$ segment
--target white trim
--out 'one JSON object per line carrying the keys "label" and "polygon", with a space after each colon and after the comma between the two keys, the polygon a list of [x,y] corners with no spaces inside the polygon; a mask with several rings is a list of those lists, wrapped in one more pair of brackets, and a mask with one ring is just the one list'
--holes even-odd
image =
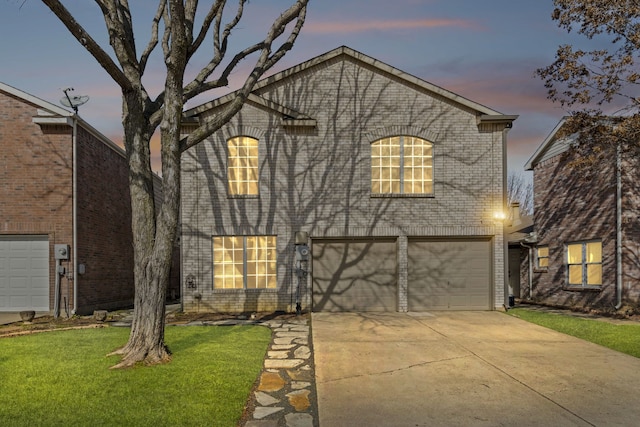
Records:
{"label": "white trim", "polygon": [[564,116],[556,125],[549,135],[545,138],[541,144],[530,158],[525,164],[524,169],[528,171],[533,169],[538,162],[556,140],[556,135],[566,122],[568,117]]}
{"label": "white trim", "polygon": [[0,82],[0,90],[22,99],[37,106],[49,111],[54,114],[67,117],[71,117],[75,114],[71,112],[54,104],[50,103],[32,95],[15,88],[4,83]]}

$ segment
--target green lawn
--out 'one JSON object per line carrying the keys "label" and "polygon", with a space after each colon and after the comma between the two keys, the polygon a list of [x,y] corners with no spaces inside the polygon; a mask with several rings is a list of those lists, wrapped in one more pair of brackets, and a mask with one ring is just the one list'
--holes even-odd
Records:
{"label": "green lawn", "polygon": [[174,355],[170,364],[121,370],[109,370],[119,358],[104,356],[125,343],[130,332],[128,328],[105,328],[50,332],[18,337],[0,339],[0,426],[113,426],[236,426],[252,387],[262,368],[264,358],[271,336],[269,328],[256,326],[214,327],[167,327],[165,341]]}
{"label": "green lawn", "polygon": [[527,321],[579,338],[640,358],[640,324],[618,324],[566,315],[544,312],[529,310],[522,308],[513,308],[508,311],[509,314]]}

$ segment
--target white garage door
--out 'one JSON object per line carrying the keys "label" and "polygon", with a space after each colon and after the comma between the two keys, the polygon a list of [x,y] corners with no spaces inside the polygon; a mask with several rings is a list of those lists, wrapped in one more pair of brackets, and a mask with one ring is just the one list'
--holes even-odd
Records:
{"label": "white garage door", "polygon": [[17,311],[26,310],[49,311],[49,245],[47,236],[0,236],[0,311]]}
{"label": "white garage door", "polygon": [[395,240],[337,240],[333,241],[314,241],[312,249],[313,269],[313,311],[397,311],[397,246]]}
{"label": "white garage door", "polygon": [[491,310],[491,241],[487,239],[458,239],[445,241],[430,241],[410,240],[408,246],[408,306],[410,311],[441,310]]}

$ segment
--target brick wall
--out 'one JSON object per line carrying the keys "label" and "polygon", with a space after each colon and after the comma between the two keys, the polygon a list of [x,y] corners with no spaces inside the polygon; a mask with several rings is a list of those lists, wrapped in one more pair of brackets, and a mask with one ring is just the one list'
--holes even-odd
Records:
{"label": "brick wall", "polygon": [[[2,148],[0,161],[0,233],[7,235],[24,235],[32,234],[47,235],[49,240],[50,266],[49,274],[50,286],[50,308],[53,308],[55,275],[54,245],[58,243],[71,244],[72,236],[72,135],[71,128],[67,126],[46,126],[42,128],[31,120],[37,113],[37,107],[0,90],[0,144]],[[68,305],[72,303],[72,282],[64,277],[61,282],[62,305],[66,296]],[[71,269],[72,259],[62,264]]]}
{"label": "brick wall", "polygon": [[[504,300],[504,271],[502,226],[496,227],[492,214],[502,207],[502,128],[478,129],[475,113],[438,96],[427,93],[391,75],[383,75],[349,61],[334,60],[262,89],[259,95],[318,120],[316,127],[286,128],[281,125],[281,115],[257,105],[248,104],[219,132],[183,155],[182,213],[182,275],[195,277],[195,288],[183,288],[185,310],[243,311],[261,309],[290,310],[295,289],[293,239],[295,231],[308,231],[313,238],[332,237],[395,237],[406,250],[406,236],[417,237],[493,236],[494,306],[501,307]],[[435,196],[414,198],[370,197],[370,144],[379,138],[392,135],[413,135],[434,142]],[[278,291],[213,291],[211,236],[274,233],[278,238]],[[226,140],[239,134],[259,139],[260,177],[260,196],[256,198],[228,198],[226,186]],[[399,275],[399,288],[406,298],[406,272]],[[307,292],[302,306],[307,307],[311,298]]]}
{"label": "brick wall", "polygon": [[98,139],[84,129],[79,127],[77,139],[77,167],[78,263],[84,266],[84,274],[78,274],[78,314],[86,314],[98,309],[124,308],[133,304],[134,289],[133,270],[133,244],[131,228],[131,212],[128,181],[128,167],[122,154]]}
{"label": "brick wall", "polygon": [[[608,152],[603,151],[596,167],[577,171],[570,163],[574,160],[572,152],[568,151],[537,164],[534,169],[534,182],[535,206],[534,215],[535,229],[539,236],[539,245],[549,245],[549,267],[545,270],[534,269],[533,280],[533,300],[560,306],[590,307],[608,309],[615,305],[616,216],[615,158]],[[596,290],[587,289],[581,290],[569,289],[567,285],[566,245],[570,243],[589,240],[601,240],[603,255],[603,282],[601,288]]]}
{"label": "brick wall", "polygon": [[640,182],[640,149],[636,148],[624,153],[622,159],[622,201],[623,265],[623,304],[630,305],[640,310],[640,194],[638,182]]}

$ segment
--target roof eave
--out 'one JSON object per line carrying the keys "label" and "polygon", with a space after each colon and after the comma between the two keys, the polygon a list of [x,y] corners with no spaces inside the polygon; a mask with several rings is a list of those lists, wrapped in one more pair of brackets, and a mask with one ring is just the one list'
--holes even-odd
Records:
{"label": "roof eave", "polygon": [[520,116],[516,115],[492,114],[482,114],[477,117],[477,125],[488,124],[494,124],[503,125],[507,128],[512,128],[513,122]]}
{"label": "roof eave", "polygon": [[0,90],[22,99],[37,106],[50,112],[56,115],[68,117],[72,117],[74,113],[67,110],[49,102],[43,100],[39,98],[13,87],[4,83],[0,82]]}
{"label": "roof eave", "polygon": [[565,123],[567,119],[566,115],[559,121],[549,135],[545,138],[541,144],[527,162],[525,163],[524,170],[529,171],[533,170],[535,166],[547,150],[551,144],[555,142],[557,134]]}

